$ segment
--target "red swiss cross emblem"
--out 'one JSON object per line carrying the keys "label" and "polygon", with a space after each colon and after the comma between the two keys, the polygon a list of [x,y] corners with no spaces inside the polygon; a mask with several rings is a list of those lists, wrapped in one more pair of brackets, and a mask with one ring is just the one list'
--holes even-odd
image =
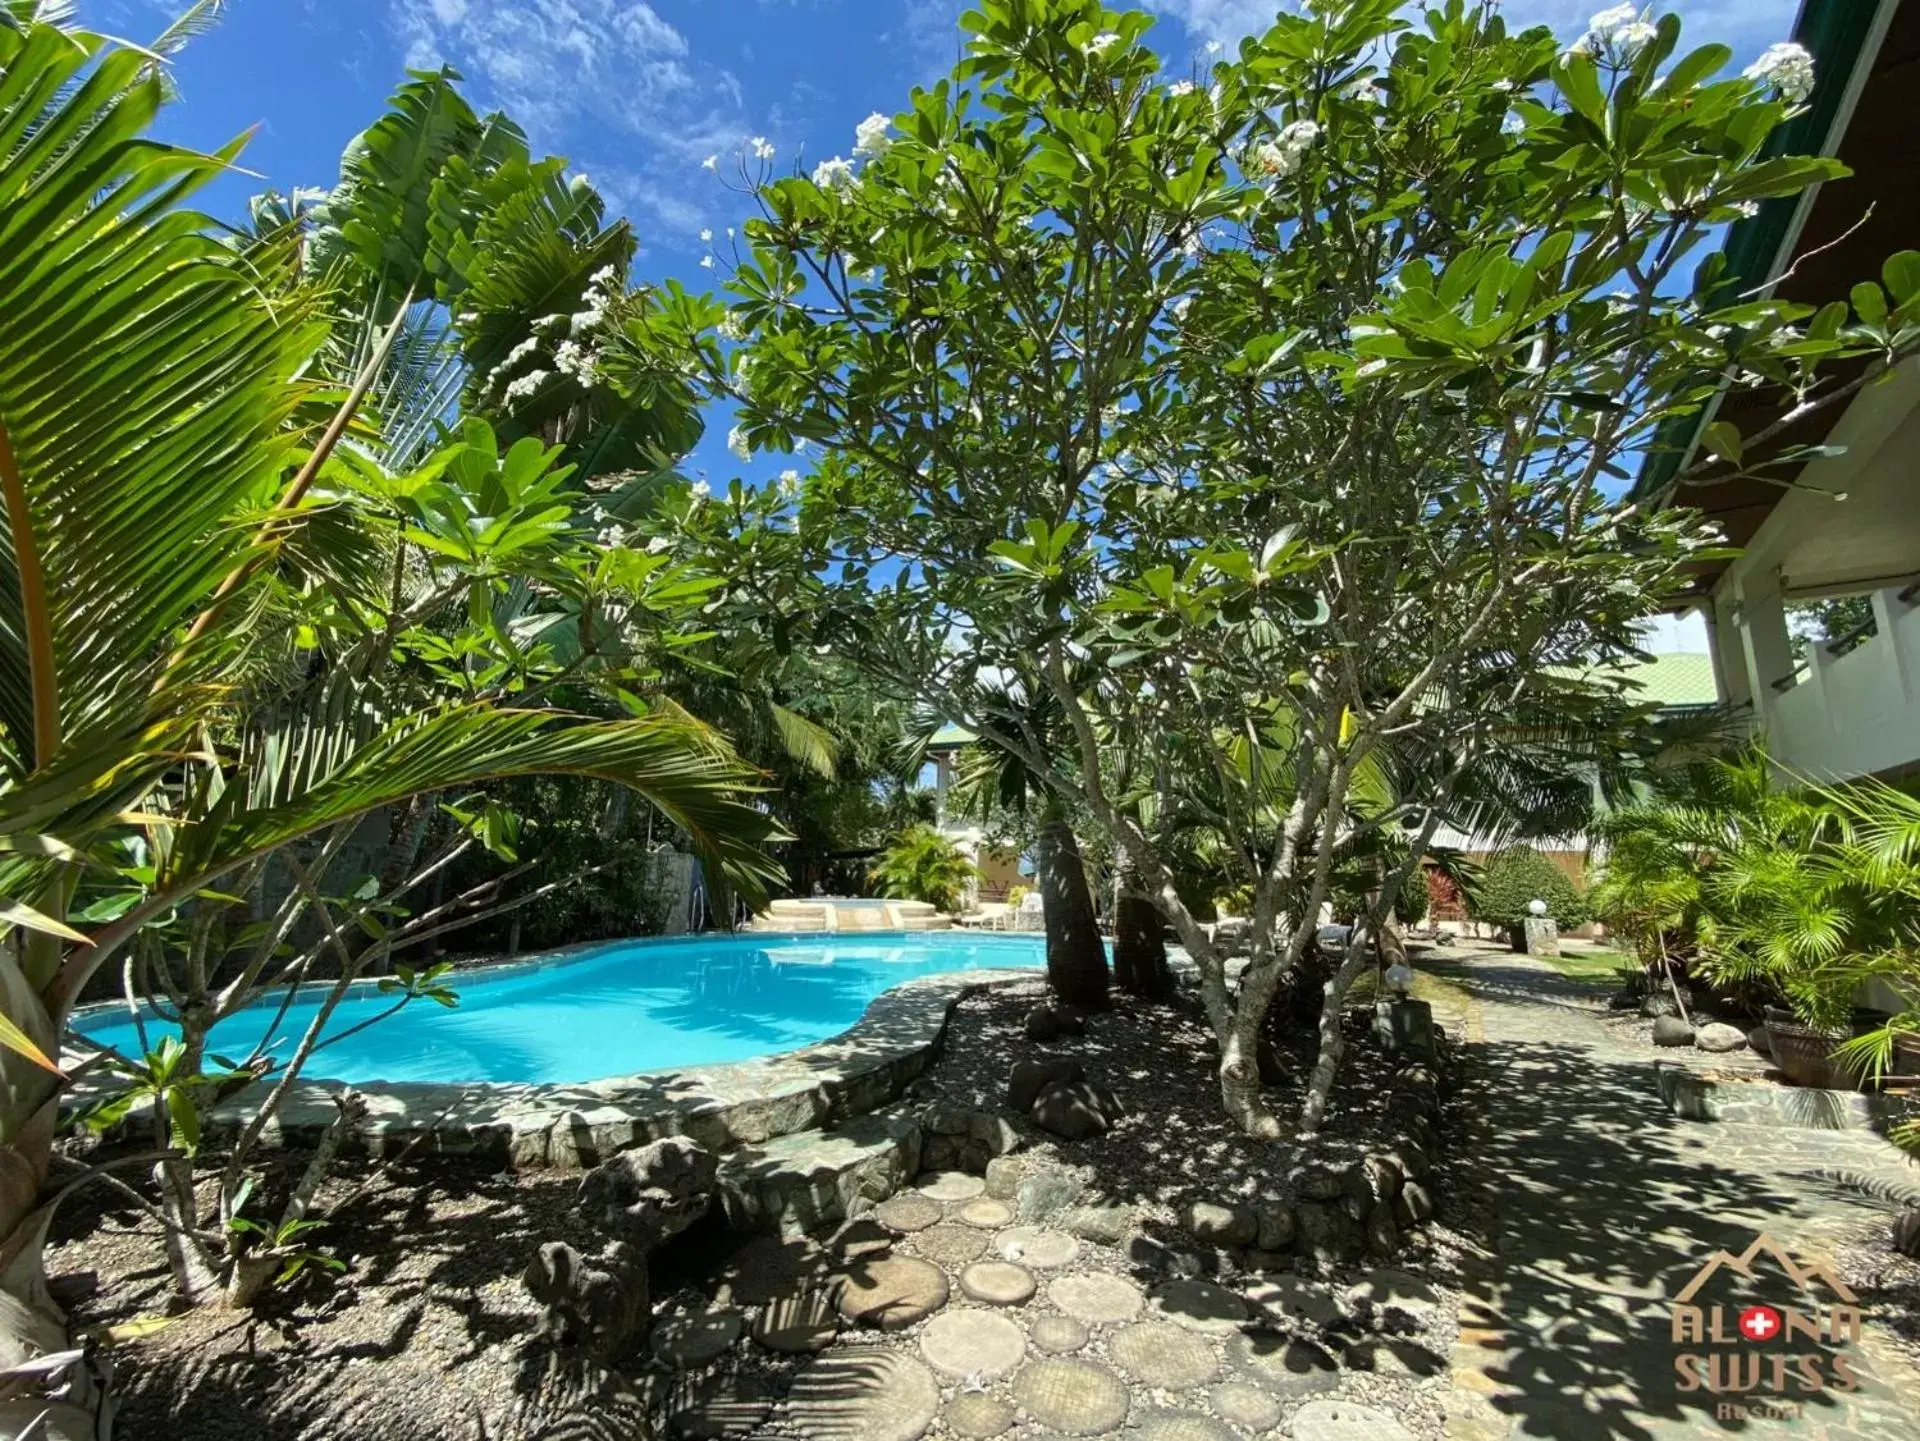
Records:
{"label": "red swiss cross emblem", "polygon": [[1738,1324],[1741,1334],[1750,1341],[1765,1342],[1778,1335],[1782,1324],[1779,1313],[1771,1307],[1756,1305],[1746,1309],[1741,1313]]}

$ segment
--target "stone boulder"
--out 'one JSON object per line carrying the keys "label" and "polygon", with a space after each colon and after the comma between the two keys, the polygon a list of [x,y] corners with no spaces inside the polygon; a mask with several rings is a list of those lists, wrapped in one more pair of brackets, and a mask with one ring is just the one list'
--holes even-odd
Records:
{"label": "stone boulder", "polygon": [[715,1192],[718,1163],[714,1154],[687,1138],[675,1136],[615,1156],[585,1174],[576,1196],[580,1210],[600,1213],[606,1228],[619,1238],[648,1249],[678,1233],[706,1214]]}
{"label": "stone boulder", "polygon": [[1182,1209],[1180,1217],[1183,1228],[1202,1244],[1237,1248],[1253,1245],[1260,1235],[1260,1219],[1254,1208],[1243,1203],[1200,1200],[1189,1203]]}
{"label": "stone boulder", "polygon": [[1124,1114],[1116,1096],[1108,1089],[1083,1080],[1053,1082],[1042,1090],[1033,1103],[1031,1114],[1036,1125],[1067,1140],[1086,1140],[1105,1133]]}
{"label": "stone boulder", "polygon": [[1009,1109],[1019,1115],[1030,1111],[1041,1091],[1051,1084],[1077,1082],[1084,1078],[1084,1069],[1079,1061],[1068,1059],[1053,1060],[1024,1060],[1016,1062],[1011,1069],[1008,1082],[1007,1103]]}
{"label": "stone boulder", "polygon": [[1655,1019],[1652,1030],[1653,1045],[1670,1048],[1692,1046],[1695,1041],[1695,1031],[1677,1016],[1663,1015]]}
{"label": "stone boulder", "polygon": [[1033,1040],[1044,1042],[1064,1037],[1068,1038],[1084,1036],[1086,1032],[1085,1016],[1073,1006],[1043,1004],[1033,1008],[1025,1019],[1024,1027],[1026,1035]]}
{"label": "stone boulder", "polygon": [[1769,1060],[1773,1061],[1771,1039],[1764,1024],[1747,1031],[1747,1043],[1750,1049]]}
{"label": "stone boulder", "polygon": [[1738,1027],[1719,1022],[1712,1022],[1700,1028],[1694,1038],[1695,1045],[1706,1052],[1727,1053],[1745,1048],[1748,1043],[1747,1035]]}

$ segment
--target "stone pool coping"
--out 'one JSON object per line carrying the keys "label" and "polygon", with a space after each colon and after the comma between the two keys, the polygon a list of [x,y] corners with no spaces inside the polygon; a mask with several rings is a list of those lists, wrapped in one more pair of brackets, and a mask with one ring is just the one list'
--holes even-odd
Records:
{"label": "stone pool coping", "polygon": [[1662,1059],[1654,1062],[1656,1085],[1667,1109],[1682,1120],[1710,1122],[1731,1122],[1796,1129],[1881,1131],[1915,1114],[1916,1103],[1906,1095],[1799,1087],[1774,1080],[1764,1069],[1747,1064],[1717,1068],[1703,1063]]}
{"label": "stone pool coping", "polygon": [[[942,1040],[949,1016],[961,998],[996,987],[1034,982],[1038,969],[972,969],[917,978],[880,993],[853,1026],[833,1037],[801,1048],[737,1062],[640,1072],[583,1083],[369,1082],[351,1087],[367,1101],[366,1117],[357,1127],[358,1149],[386,1158],[412,1146],[415,1155],[468,1156],[519,1166],[587,1167],[623,1150],[671,1135],[684,1135],[720,1152],[834,1124],[884,1107],[926,1070]],[[338,1114],[332,1099],[347,1083],[320,1079],[296,1083],[262,1132],[263,1145],[311,1148]],[[255,1114],[269,1087],[257,1083],[218,1105],[203,1120],[213,1142],[235,1134]]]}

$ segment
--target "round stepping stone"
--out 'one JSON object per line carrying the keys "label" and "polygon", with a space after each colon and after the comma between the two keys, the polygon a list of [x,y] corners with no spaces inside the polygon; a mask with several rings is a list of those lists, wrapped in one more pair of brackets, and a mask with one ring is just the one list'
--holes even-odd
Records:
{"label": "round stepping stone", "polygon": [[805,1354],[824,1350],[839,1332],[841,1319],[830,1298],[820,1290],[810,1290],[781,1297],[767,1304],[753,1322],[750,1335],[758,1344],[782,1354]]}
{"label": "round stepping stone", "polygon": [[1212,1388],[1207,1394],[1213,1410],[1226,1421],[1247,1431],[1265,1432],[1278,1425],[1282,1412],[1279,1403],[1265,1391],[1256,1386],[1240,1382],[1226,1382]]}
{"label": "round stepping stone", "polygon": [[936,1372],[952,1380],[992,1381],[1008,1374],[1016,1368],[1025,1355],[1026,1339],[1017,1324],[998,1312],[979,1310],[948,1310],[930,1320],[920,1335],[921,1354]]}
{"label": "round stepping stone", "polygon": [[917,1187],[919,1194],[935,1202],[962,1202],[981,1196],[985,1189],[985,1182],[981,1177],[962,1172],[950,1171],[937,1174]]}
{"label": "round stepping stone", "polygon": [[1210,1344],[1202,1337],[1166,1321],[1149,1320],[1123,1328],[1110,1339],[1109,1350],[1114,1363],[1145,1385],[1172,1391],[1185,1390],[1206,1384],[1214,1379],[1220,1366]]}
{"label": "round stepping stone", "polygon": [[989,1438],[999,1436],[1012,1426],[1016,1414],[1014,1408],[1004,1401],[984,1393],[962,1391],[949,1405],[944,1416],[947,1426],[958,1435],[973,1438]]}
{"label": "round stepping stone", "polygon": [[874,1219],[893,1232],[904,1233],[918,1232],[934,1225],[942,1219],[944,1213],[939,1204],[918,1192],[905,1192],[894,1196],[879,1204],[872,1213]]}
{"label": "round stepping stone", "polygon": [[1065,1354],[1080,1350],[1089,1343],[1090,1333],[1086,1325],[1070,1316],[1040,1315],[1030,1323],[1029,1338],[1033,1345],[1042,1351],[1053,1354]]}
{"label": "round stepping stone", "polygon": [[1240,1441],[1235,1431],[1209,1416],[1201,1413],[1177,1411],[1154,1411],[1141,1418],[1128,1432],[1129,1441]]}
{"label": "round stepping stone", "polygon": [[1145,1297],[1138,1287],[1121,1277],[1099,1272],[1058,1277],[1049,1284],[1048,1295],[1053,1304],[1068,1316],[1087,1326],[1123,1323],[1137,1318],[1145,1304]]}
{"label": "round stepping stone", "polygon": [[1295,1275],[1277,1275],[1250,1287],[1245,1295],[1255,1305],[1290,1323],[1289,1330],[1305,1328],[1318,1329],[1333,1325],[1342,1319],[1344,1313],[1327,1288]]}
{"label": "round stepping stone", "polygon": [[1068,1233],[1036,1227],[1017,1227],[1001,1232],[994,1245],[1002,1257],[1035,1269],[1057,1269],[1068,1265],[1077,1257],[1080,1248],[1078,1240]]}
{"label": "round stepping stone", "polygon": [[956,1212],[956,1219],[968,1225],[985,1230],[995,1230],[1007,1225],[1013,1220],[1013,1209],[1001,1201],[985,1195],[964,1203]]}
{"label": "round stepping stone", "polygon": [[1434,1319],[1439,1305],[1438,1295],[1429,1282],[1402,1271],[1380,1268],[1369,1272],[1345,1293],[1348,1306],[1379,1329],[1395,1322],[1423,1329]]}
{"label": "round stepping stone", "polygon": [[668,1425],[672,1434],[687,1441],[715,1441],[746,1436],[756,1428],[772,1408],[773,1394],[764,1381],[750,1373],[722,1373],[702,1379],[691,1387],[669,1414]]}
{"label": "round stepping stone", "polygon": [[1291,1339],[1275,1331],[1234,1337],[1229,1353],[1235,1369],[1286,1397],[1302,1397],[1332,1389],[1339,1383],[1340,1375],[1336,1362],[1327,1351],[1309,1341]]}
{"label": "round stepping stone", "polygon": [[1169,1320],[1192,1330],[1220,1334],[1236,1331],[1248,1318],[1248,1309],[1244,1300],[1237,1294],[1207,1282],[1193,1279],[1176,1279],[1164,1283],[1152,1293],[1152,1309]]}
{"label": "round stepping stone", "polygon": [[993,1305],[1019,1305],[1031,1298],[1037,1288],[1033,1275],[1020,1266],[1008,1262],[980,1261],[966,1267],[960,1274],[959,1281],[961,1291],[974,1300]]}
{"label": "round stepping stone", "polygon": [[1012,1392],[1016,1401],[1039,1424],[1070,1435],[1097,1436],[1117,1430],[1125,1420],[1131,1398],[1126,1384],[1110,1371],[1090,1362],[1066,1358],[1050,1358],[1031,1363],[1015,1379]]}
{"label": "round stepping stone", "polygon": [[913,1257],[891,1256],[860,1262],[835,1276],[832,1285],[834,1302],[841,1315],[854,1324],[900,1331],[916,1323],[946,1304],[950,1290],[944,1273],[932,1263]]}
{"label": "round stepping stone", "polygon": [[945,1267],[957,1269],[979,1258],[986,1249],[988,1237],[979,1230],[952,1223],[941,1223],[918,1233],[914,1238],[914,1248],[919,1255]]}
{"label": "round stepping stone", "polygon": [[657,1322],[652,1332],[651,1347],[656,1357],[665,1364],[682,1369],[704,1365],[716,1359],[738,1341],[744,1328],[741,1315],[735,1311],[723,1309],[674,1315]]}
{"label": "round stepping stone", "polygon": [[907,1355],[877,1346],[859,1346],[833,1351],[812,1361],[796,1376],[786,1399],[790,1426],[809,1441],[917,1441],[931,1425],[939,1405],[939,1385],[934,1375],[923,1363]]}
{"label": "round stepping stone", "polygon": [[1292,1441],[1413,1441],[1412,1434],[1392,1415],[1373,1408],[1342,1400],[1313,1400],[1301,1407],[1292,1420]]}

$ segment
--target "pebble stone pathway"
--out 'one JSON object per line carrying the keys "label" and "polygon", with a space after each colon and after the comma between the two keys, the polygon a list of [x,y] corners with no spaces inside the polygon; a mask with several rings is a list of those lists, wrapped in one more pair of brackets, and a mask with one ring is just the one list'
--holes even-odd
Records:
{"label": "pebble stone pathway", "polygon": [[[1540,1437],[1635,1441],[1739,1435],[1832,1441],[1909,1441],[1920,1436],[1920,1374],[1876,1330],[1871,1310],[1851,1357],[1867,1378],[1856,1391],[1788,1395],[1802,1406],[1792,1415],[1716,1415],[1724,1398],[1677,1388],[1670,1301],[1717,1251],[1742,1252],[1762,1229],[1804,1261],[1828,1252],[1839,1233],[1887,1223],[1888,1207],[1861,1194],[1877,1180],[1913,1189],[1913,1170],[1875,1133],[1681,1121],[1668,1114],[1655,1091],[1651,1056],[1628,1048],[1599,1023],[1599,1000],[1542,961],[1483,952],[1456,959],[1445,973],[1472,993],[1461,1117],[1469,1128],[1455,1205],[1489,1215],[1493,1253],[1470,1275],[1453,1362],[1447,1436],[1463,1441]],[[1792,1284],[1768,1269],[1761,1291],[1727,1297],[1730,1310],[1753,1301],[1793,1304]],[[1373,1434],[1328,1424],[1321,1441]]]}

